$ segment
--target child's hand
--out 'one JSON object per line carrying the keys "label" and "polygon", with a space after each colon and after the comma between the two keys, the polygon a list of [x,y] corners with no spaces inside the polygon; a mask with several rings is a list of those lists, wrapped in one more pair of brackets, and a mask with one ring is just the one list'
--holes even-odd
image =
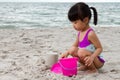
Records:
{"label": "child's hand", "polygon": [[61,58],[65,58],[69,55],[67,51],[65,54],[64,52],[61,56]]}
{"label": "child's hand", "polygon": [[89,66],[93,63],[94,59],[94,58],[90,56],[86,56],[88,57],[85,57],[84,62],[85,60],[85,65],[88,66]]}

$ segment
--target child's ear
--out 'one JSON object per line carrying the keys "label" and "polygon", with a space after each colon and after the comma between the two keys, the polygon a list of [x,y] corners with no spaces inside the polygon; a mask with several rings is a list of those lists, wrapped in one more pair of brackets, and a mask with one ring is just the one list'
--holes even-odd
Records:
{"label": "child's ear", "polygon": [[83,20],[84,23],[87,24],[88,24],[89,20],[88,17],[85,17]]}

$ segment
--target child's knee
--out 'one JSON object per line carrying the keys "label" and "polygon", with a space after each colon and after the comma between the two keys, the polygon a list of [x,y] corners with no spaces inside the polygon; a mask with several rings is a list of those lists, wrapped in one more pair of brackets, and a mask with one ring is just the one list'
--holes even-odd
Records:
{"label": "child's knee", "polygon": [[77,54],[78,54],[79,57],[83,57],[91,55],[92,53],[84,49],[79,49]]}
{"label": "child's knee", "polygon": [[80,58],[81,58],[85,57],[84,50],[80,49],[79,49],[77,53]]}

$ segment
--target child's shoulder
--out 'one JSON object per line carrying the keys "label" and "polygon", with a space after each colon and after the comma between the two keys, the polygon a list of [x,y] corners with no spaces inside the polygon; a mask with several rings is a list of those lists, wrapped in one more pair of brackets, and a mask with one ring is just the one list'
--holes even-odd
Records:
{"label": "child's shoulder", "polygon": [[88,35],[89,36],[91,37],[96,35],[95,31],[93,31],[95,30],[91,28],[91,30]]}

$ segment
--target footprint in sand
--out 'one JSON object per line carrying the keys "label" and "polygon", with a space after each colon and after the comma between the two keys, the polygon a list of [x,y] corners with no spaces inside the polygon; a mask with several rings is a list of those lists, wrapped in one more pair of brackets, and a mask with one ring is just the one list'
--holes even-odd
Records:
{"label": "footprint in sand", "polygon": [[27,44],[28,43],[32,43],[33,42],[32,39],[28,38],[23,38],[22,41],[23,39],[23,43]]}
{"label": "footprint in sand", "polygon": [[109,71],[113,73],[118,73],[118,70],[112,69]]}

